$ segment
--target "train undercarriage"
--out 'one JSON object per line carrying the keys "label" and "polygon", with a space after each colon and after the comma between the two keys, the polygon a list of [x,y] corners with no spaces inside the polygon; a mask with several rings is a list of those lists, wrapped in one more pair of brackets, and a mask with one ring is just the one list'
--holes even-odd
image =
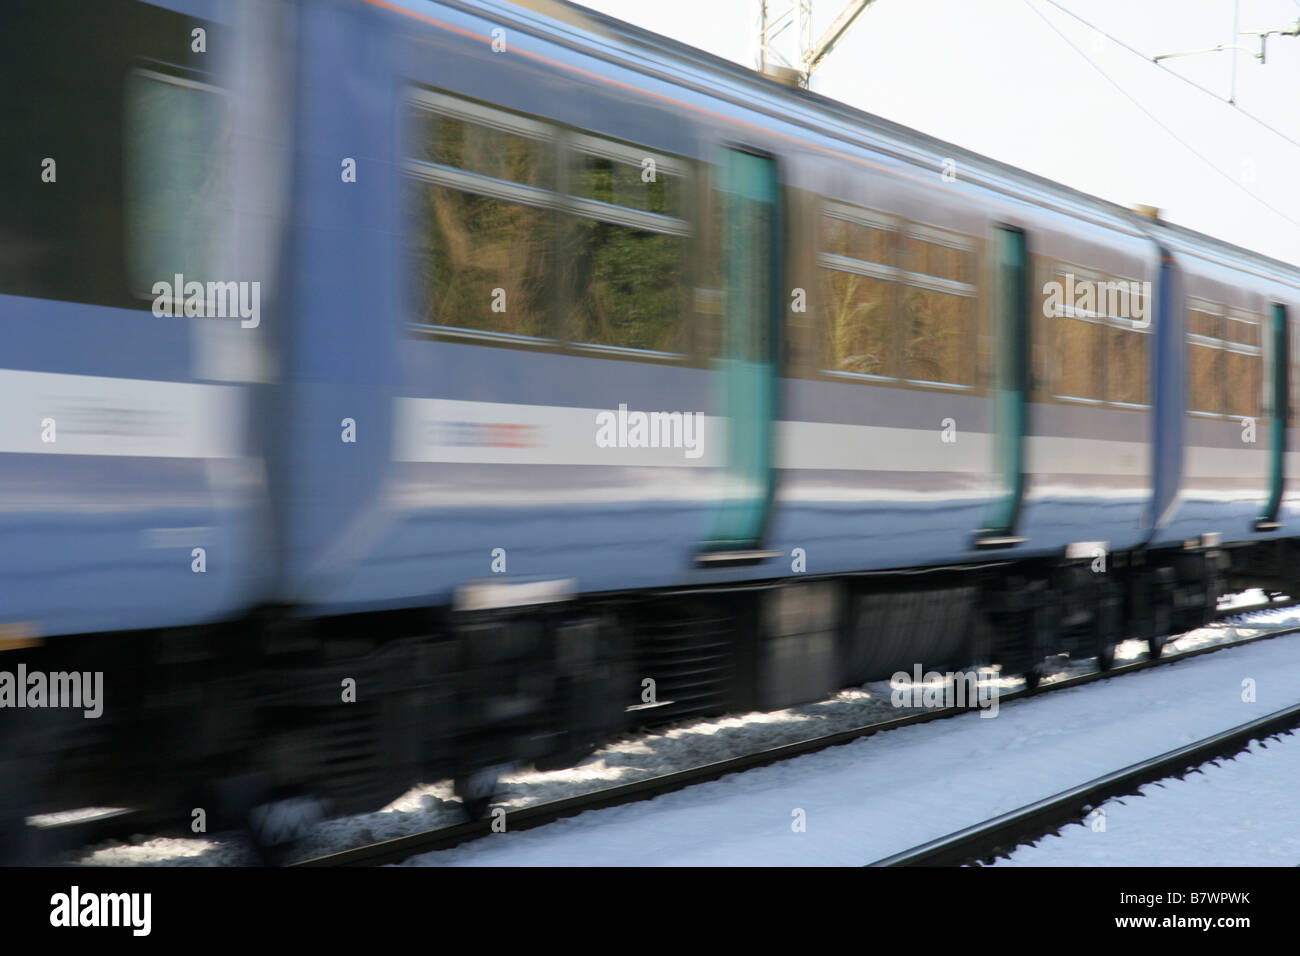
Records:
{"label": "train undercarriage", "polygon": [[[452,608],[300,621],[269,607],[239,622],[206,629],[63,638],[20,653],[27,670],[54,672],[75,659],[78,670],[103,672],[103,714],[91,720],[75,709],[12,710],[0,741],[0,844],[19,856],[32,842],[24,816],[74,807],[105,805],[139,807],[196,833],[249,827],[263,845],[290,841],[315,817],[377,810],[417,783],[451,778],[469,815],[487,811],[499,770],[531,763],[543,770],[575,764],[616,734],[710,715],[787,708],[900,672],[960,670],[995,664],[1036,686],[1053,656],[1096,657],[1106,670],[1120,641],[1141,638],[1157,656],[1167,637],[1211,621],[1220,594],[1250,585],[1295,594],[1296,542],[1226,548],[1196,545],[1180,551],[1123,553],[940,569],[775,581],[767,584],[581,598],[552,594],[537,603],[535,584],[504,601],[473,602]],[[0,656],[0,669],[12,670],[20,652]]]}

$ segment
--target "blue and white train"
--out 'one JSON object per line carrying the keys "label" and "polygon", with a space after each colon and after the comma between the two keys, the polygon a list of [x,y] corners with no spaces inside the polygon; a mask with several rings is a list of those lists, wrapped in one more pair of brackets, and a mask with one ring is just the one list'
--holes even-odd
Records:
{"label": "blue and white train", "polygon": [[1117,641],[1163,637],[1208,620],[1222,591],[1244,582],[1293,594],[1300,515],[1291,427],[1300,269],[1060,186],[577,7],[545,0],[161,1],[17,0],[0,34],[5,149],[0,162],[0,671],[103,672],[103,717],[49,707],[0,708],[0,820],[71,803],[247,806],[307,791],[350,811],[380,805],[417,780],[451,775],[468,786],[484,769],[518,761],[565,762],[630,722],[787,705],[901,671],[995,661],[1035,682],[1046,657],[1064,651],[1110,663]]}

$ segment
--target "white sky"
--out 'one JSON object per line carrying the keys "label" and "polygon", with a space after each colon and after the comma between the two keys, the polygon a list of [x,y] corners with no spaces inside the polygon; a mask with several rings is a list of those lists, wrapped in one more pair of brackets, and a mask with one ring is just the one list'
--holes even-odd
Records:
{"label": "white sky", "polygon": [[[1159,207],[1163,218],[1300,265],[1300,148],[1170,74],[1176,71],[1226,100],[1231,92],[1233,53],[1215,53],[1169,60],[1164,68],[1143,60],[1041,0],[875,0],[812,78],[815,91],[964,147],[1127,206],[1143,203]],[[1234,0],[1057,0],[1062,6],[1147,55],[1205,49],[1231,42]],[[581,0],[585,5],[748,66],[757,64],[759,0]],[[1300,37],[1270,37],[1265,65],[1246,53],[1237,54],[1237,104],[1300,144]],[[1290,28],[1300,16],[1300,0],[1240,0],[1239,30]],[[815,40],[848,0],[813,0]],[[1173,132],[1166,132],[1095,69],[1042,19],[1049,20],[1126,92]],[[1238,42],[1257,51],[1258,39],[1244,36]],[[770,0],[777,11],[793,0]]]}

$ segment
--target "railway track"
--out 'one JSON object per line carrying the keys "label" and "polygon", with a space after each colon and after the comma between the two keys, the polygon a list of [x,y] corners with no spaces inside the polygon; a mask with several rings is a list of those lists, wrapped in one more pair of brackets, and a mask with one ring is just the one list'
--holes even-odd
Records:
{"label": "railway track", "polygon": [[[515,832],[542,826],[590,810],[605,809],[652,798],[688,787],[851,742],[885,731],[969,713],[973,705],[937,708],[903,716],[659,776],[508,811],[489,817],[331,853],[292,864],[296,866],[366,866],[399,863],[415,855],[452,848],[492,834],[494,829]],[[1162,656],[1116,665],[1112,669],[1045,681],[1035,690],[1024,688],[998,693],[999,703],[1105,680],[1229,648],[1300,632],[1300,625],[1274,627],[1261,633],[1228,642],[1179,651],[1166,648]],[[1232,619],[1262,611],[1293,606],[1289,599],[1222,609],[1215,621],[1232,623]],[[1078,805],[1067,801],[1074,812]],[[1072,818],[1068,812],[1062,822]]]}
{"label": "railway track", "polygon": [[1129,766],[984,822],[877,861],[870,866],[945,866],[992,863],[997,857],[1009,855],[1012,850],[1058,831],[1062,826],[1082,821],[1087,814],[1111,798],[1138,793],[1140,786],[1160,780],[1183,776],[1208,763],[1240,753],[1254,741],[1292,732],[1300,725],[1300,703],[1196,742]]}

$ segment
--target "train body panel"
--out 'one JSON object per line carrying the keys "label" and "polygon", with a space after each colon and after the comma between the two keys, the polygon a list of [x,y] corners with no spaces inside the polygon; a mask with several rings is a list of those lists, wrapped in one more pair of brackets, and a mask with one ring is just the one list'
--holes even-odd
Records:
{"label": "train body panel", "polygon": [[[266,386],[210,369],[232,336],[126,311],[115,351],[135,366],[123,375],[75,326],[91,321],[87,307],[20,297],[7,315],[50,311],[38,324],[82,336],[84,355],[33,344],[7,367],[192,384],[194,407],[218,408],[226,431],[182,420],[180,431],[208,431],[219,450],[160,466],[156,485],[113,456],[74,466],[5,454],[17,510],[30,510],[49,466],[51,483],[98,500],[88,477],[96,467],[125,468],[136,491],[114,503],[175,501],[172,518],[155,514],[106,534],[95,553],[119,555],[98,600],[129,600],[118,583],[133,559],[151,567],[180,528],[215,528],[217,550],[239,558],[181,586],[145,618],[106,617],[104,629],[198,621],[269,599],[306,615],[447,603],[456,589],[505,566],[511,576],[574,578],[583,593],[789,577],[800,567],[828,574],[983,561],[982,536],[999,538],[998,560],[1051,556],[1083,541],[1115,550],[1174,546],[1208,533],[1227,541],[1268,540],[1254,525],[1273,490],[1273,420],[1260,405],[1252,444],[1228,412],[1182,414],[1177,436],[1154,437],[1181,389],[1157,396],[1159,355],[1172,363],[1184,350],[1156,340],[1184,332],[1146,300],[1147,322],[1051,298],[1050,285],[1117,282],[1160,285],[1161,240],[1184,274],[1169,309],[1205,301],[1256,319],[1295,292],[1294,274],[1250,275],[1226,261],[1221,248],[884,123],[767,83],[703,57],[662,58],[578,13],[563,24],[515,7],[355,3],[301,8],[291,17],[294,55],[278,76],[250,68],[256,43],[242,42],[242,68],[225,67],[231,97],[244,104],[285,85],[293,91],[255,120],[284,128],[270,162],[293,187],[277,215],[223,232],[241,275],[254,252],[264,262],[271,319],[257,338]],[[570,229],[618,222],[676,240],[682,317],[671,348],[583,341],[554,309],[589,308],[563,285],[501,288],[511,302],[547,301],[548,317],[528,335],[415,316],[421,278],[411,264],[430,239],[418,205],[428,199],[448,243],[478,241],[474,234],[447,237],[452,195],[495,195],[448,160],[475,127],[549,150],[527,174],[546,177],[501,191],[519,209],[542,210],[538,230],[574,247]],[[728,185],[722,158],[739,148],[772,157],[779,184],[781,342],[769,346],[776,401],[765,424],[770,497],[747,490],[767,562],[698,564],[736,479],[726,299]],[[1005,297],[996,259],[1007,231],[1024,235],[1029,320],[1022,430],[1007,443],[998,368],[1008,340],[996,322]],[[654,211],[582,194],[581,176],[644,155],[656,160],[676,193]],[[599,417],[619,410],[699,420],[696,448],[602,447]],[[81,627],[95,611],[56,617],[57,574],[13,605],[58,632]],[[57,571],[60,519],[26,517],[11,533],[37,535]],[[882,303],[908,316],[913,330],[873,344]],[[275,178],[243,175],[237,201],[250,211]],[[1224,356],[1271,352],[1260,324],[1252,342],[1220,340]],[[999,536],[988,526],[1013,485],[1014,526]],[[843,331],[876,353],[844,356],[825,344]],[[1276,510],[1283,520],[1300,506],[1287,486]],[[515,38],[498,52],[492,32],[502,23]],[[244,164],[259,137],[241,126]],[[937,320],[962,329],[939,344]]]}
{"label": "train body panel", "polygon": [[[18,123],[12,183],[29,182],[29,167],[41,178],[35,191],[17,187],[1,231],[10,237],[0,275],[0,387],[5,413],[0,425],[0,623],[35,636],[195,625],[227,620],[268,597],[272,542],[261,532],[268,509],[252,385],[230,378],[229,328],[203,328],[203,319],[156,312],[182,308],[185,295],[168,272],[166,295],[153,288],[158,250],[194,238],[192,229],[158,215],[171,190],[208,188],[224,171],[219,155],[196,160],[191,150],[218,142],[224,106],[215,70],[190,48],[191,29],[201,23],[216,44],[229,35],[218,13],[192,3],[179,12],[121,2],[79,12],[81,29],[67,31],[57,4],[39,14],[63,38],[54,57],[20,31],[4,58],[27,85],[8,87],[24,104],[4,114]],[[214,217],[205,214],[198,228],[215,227]]]}
{"label": "train body panel", "polygon": [[[1286,439],[1280,415],[1286,415],[1287,395],[1279,409],[1274,386],[1293,372],[1288,336],[1276,331],[1287,326],[1300,294],[1292,277],[1285,277],[1251,262],[1233,264],[1224,260],[1222,253],[1178,236],[1160,236],[1178,266],[1178,315],[1165,317],[1179,341],[1174,347],[1181,355],[1182,412],[1178,496],[1165,510],[1151,544],[1169,546],[1209,534],[1227,543],[1278,538],[1277,512],[1286,510]],[[1267,514],[1275,492],[1274,515]]]}
{"label": "train body panel", "polygon": [[[992,280],[988,250],[999,223],[1024,223],[1038,285],[1072,263],[1145,282],[1154,276],[1155,246],[1122,217],[1094,208],[1084,221],[1025,197],[986,171],[984,182],[934,183],[941,156],[903,155],[893,138],[847,140],[800,108],[785,115],[747,108],[727,77],[712,97],[698,75],[675,87],[581,44],[515,32],[517,58],[492,52],[493,19],[477,19],[454,7],[411,17],[356,7],[307,15],[340,35],[394,33],[399,55],[344,59],[325,42],[304,44],[323,65],[308,94],[326,103],[367,94],[387,104],[364,139],[378,151],[392,143],[392,158],[366,166],[375,207],[391,211],[374,237],[389,253],[364,258],[364,222],[349,222],[345,233],[378,288],[409,288],[399,249],[411,243],[411,184],[456,182],[410,168],[424,149],[417,117],[452,117],[548,139],[592,137],[691,164],[684,217],[696,220],[702,260],[687,268],[697,327],[679,356],[565,345],[563,338],[449,334],[445,327],[406,330],[400,302],[390,322],[367,321],[362,356],[379,348],[402,368],[390,416],[378,391],[364,405],[374,439],[393,448],[395,470],[372,465],[363,484],[348,491],[333,433],[347,403],[334,391],[335,416],[297,472],[331,490],[306,494],[291,552],[317,557],[292,564],[290,595],[317,614],[335,601],[352,608],[447,600],[454,589],[491,572],[494,548],[505,548],[509,573],[575,578],[584,592],[791,575],[796,547],[823,573],[980,560],[976,543],[999,483],[994,471]],[[865,227],[885,223],[906,241],[967,243],[967,281],[929,279],[932,290],[961,285],[971,300],[970,362],[957,383],[929,382],[907,368],[892,376],[823,372],[815,338],[789,310],[781,408],[775,421],[775,488],[765,547],[788,557],[756,568],[695,567],[727,469],[714,453],[691,460],[660,453],[654,467],[635,467],[627,449],[596,449],[596,416],[603,411],[699,412],[721,442],[726,424],[718,351],[704,340],[710,316],[697,303],[721,253],[707,223],[721,152],[735,144],[779,157],[789,236],[803,239],[784,264],[784,290],[803,289],[814,309],[824,309],[825,220]],[[1024,440],[1027,466],[1020,538],[1003,556],[1050,554],[1078,541],[1102,541],[1112,549],[1136,546],[1150,529],[1150,407],[1097,407],[1037,387]],[[1035,363],[1046,365],[1059,333],[1051,321],[1033,322]],[[343,357],[304,351],[297,357],[305,379],[324,374]],[[341,310],[356,295],[340,282],[337,293],[320,297],[317,308]],[[594,505],[579,544],[568,545],[584,500]],[[513,434],[539,444],[527,449],[482,445]],[[335,265],[314,258],[300,264],[304,274],[337,273]],[[322,107],[320,121],[337,126],[328,137],[356,133]],[[316,235],[302,233],[303,256],[316,255]],[[313,214],[346,221],[346,204]],[[338,344],[360,332],[339,319]],[[457,415],[452,426],[437,424],[438,414]],[[322,195],[341,186],[319,179]]]}

